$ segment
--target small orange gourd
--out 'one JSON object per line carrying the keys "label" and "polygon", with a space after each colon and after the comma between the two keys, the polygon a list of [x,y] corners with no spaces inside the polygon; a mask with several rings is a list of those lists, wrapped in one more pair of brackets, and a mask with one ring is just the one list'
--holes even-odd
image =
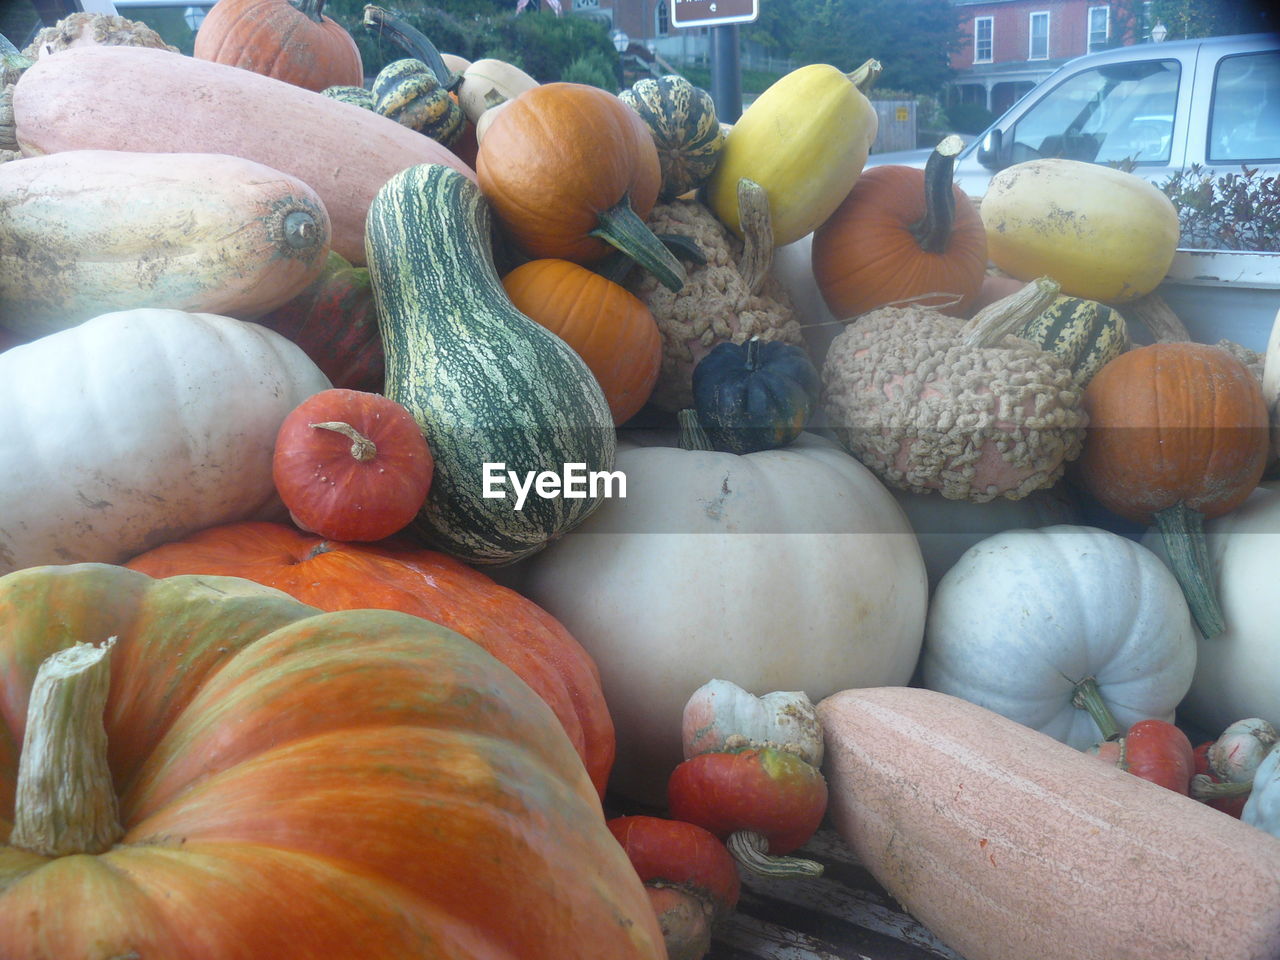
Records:
{"label": "small orange gourd", "polygon": [[615,426],[623,423],[639,411],[652,392],[662,362],[661,338],[653,315],[643,301],[617,283],[571,261],[551,258],[527,261],[504,276],[502,284],[516,308],[567,342],[580,356],[597,379],[609,405]]}

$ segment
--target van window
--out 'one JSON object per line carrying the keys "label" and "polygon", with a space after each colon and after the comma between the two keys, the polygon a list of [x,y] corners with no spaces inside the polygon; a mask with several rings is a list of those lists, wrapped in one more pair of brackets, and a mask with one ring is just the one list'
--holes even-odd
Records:
{"label": "van window", "polygon": [[1143,61],[1105,65],[1070,76],[1029,109],[1012,130],[1012,163],[1044,157],[1057,157],[1101,163],[1131,160],[1140,163],[1168,163],[1171,155],[1171,143],[1181,65],[1175,60]]}
{"label": "van window", "polygon": [[1210,131],[1207,161],[1220,163],[1238,163],[1280,160],[1280,52],[1264,52],[1223,57],[1216,71],[1210,117]]}

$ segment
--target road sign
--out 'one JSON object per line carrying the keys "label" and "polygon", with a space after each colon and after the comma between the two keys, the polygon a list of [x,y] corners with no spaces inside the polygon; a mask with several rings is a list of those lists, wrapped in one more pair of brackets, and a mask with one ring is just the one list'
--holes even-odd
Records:
{"label": "road sign", "polygon": [[681,28],[752,22],[758,18],[759,8],[759,0],[670,0],[672,7],[671,26]]}

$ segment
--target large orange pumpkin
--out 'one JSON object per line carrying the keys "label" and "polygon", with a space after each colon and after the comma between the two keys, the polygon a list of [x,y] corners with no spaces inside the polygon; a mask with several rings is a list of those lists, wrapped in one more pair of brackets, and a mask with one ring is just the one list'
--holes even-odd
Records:
{"label": "large orange pumpkin", "polygon": [[655,319],[645,303],[614,281],[570,261],[552,258],[528,261],[506,274],[501,282],[516,308],[566,341],[581,357],[600,384],[617,426],[637,413],[652,393],[662,362],[662,341]]}
{"label": "large orange pumpkin", "polygon": [[213,527],[134,557],[126,566],[155,577],[200,574],[243,577],[280,590],[305,603],[330,611],[364,608],[392,609],[426,618],[465,635],[510,667],[549,704],[577,749],[598,792],[603,793],[615,756],[614,730],[593,659],[555,618],[521,595],[447,555],[394,539],[362,544],[327,540],[282,523],[244,522]]}
{"label": "large orange pumpkin", "polygon": [[[490,958],[656,960],[666,956],[650,902],[634,869],[606,825],[599,799],[552,712],[515,674],[459,634],[400,612],[372,610],[325,613],[239,578],[179,577],[159,581],[114,565],[82,564],[21,569],[0,579],[0,832],[0,955],[6,959],[141,957],[168,960],[486,960]],[[59,651],[77,661],[49,698],[36,669]],[[73,760],[50,771],[59,747]],[[63,735],[38,746],[40,731]]]}
{"label": "large orange pumpkin", "polygon": [[1269,454],[1269,416],[1258,379],[1237,359],[1221,347],[1192,342],[1161,342],[1126,351],[1103,366],[1086,387],[1082,403],[1090,421],[1077,470],[1088,492],[1111,512],[1139,523],[1159,525],[1196,621],[1207,637],[1221,632],[1223,625],[1204,546],[1202,522],[1237,508],[1259,484]]}
{"label": "large orange pumpkin", "polygon": [[340,24],[323,14],[324,0],[218,0],[199,27],[193,47],[193,57],[239,67],[318,92],[335,85],[362,86],[364,81],[362,58],[353,38]]}
{"label": "large orange pumpkin", "polygon": [[981,289],[987,265],[986,229],[974,205],[952,180],[955,152],[961,147],[958,138],[946,138],[931,155],[924,171],[900,165],[884,165],[864,171],[834,213],[813,234],[811,257],[814,278],[829,310],[838,318],[845,320],[885,305],[930,294],[943,295],[924,301],[950,316],[967,317]]}

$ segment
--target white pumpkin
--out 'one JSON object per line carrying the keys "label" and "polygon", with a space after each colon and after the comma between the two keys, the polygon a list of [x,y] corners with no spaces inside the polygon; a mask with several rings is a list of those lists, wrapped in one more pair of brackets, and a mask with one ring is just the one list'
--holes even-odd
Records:
{"label": "white pumpkin", "polygon": [[[1199,654],[1194,678],[1180,711],[1191,722],[1209,732],[1221,731],[1241,718],[1258,717],[1280,726],[1280,480],[1261,484],[1239,508],[1204,523],[1211,568],[1216,571],[1217,590],[1227,629],[1211,639],[1199,638]],[[1141,541],[1162,559],[1168,557],[1159,532],[1148,532]]]}
{"label": "white pumpkin", "polygon": [[924,686],[965,699],[1083,750],[1102,738],[1090,714],[1072,702],[1079,684],[1091,677],[1122,730],[1145,717],[1173,721],[1174,711],[1190,685],[1196,661],[1196,635],[1185,599],[1175,578],[1150,550],[1125,537],[1092,526],[1056,525],[1037,530],[1011,530],[996,534],[971,547],[941,580],[932,599],[921,662]]}
{"label": "white pumpkin", "polygon": [[0,424],[0,575],[26,566],[90,561],[119,563],[144,550],[208,526],[240,519],[283,516],[272,480],[271,461],[276,433],[285,416],[304,399],[331,384],[298,346],[262,326],[224,317],[160,309],[142,309],[105,314],[0,353],[0,408],[7,412]]}
{"label": "white pumpkin", "polygon": [[524,592],[564,623],[595,660],[617,732],[617,759],[611,784],[616,791],[639,800],[661,803],[668,774],[682,759],[682,711],[692,692],[712,677],[728,680],[757,695],[779,690],[804,692],[815,701],[842,688],[907,683],[920,653],[927,599],[926,575],[919,547],[900,506],[865,467],[830,441],[804,433],[787,447],[745,455],[620,443],[616,467],[626,475],[626,497],[606,501],[582,525],[525,562]]}

